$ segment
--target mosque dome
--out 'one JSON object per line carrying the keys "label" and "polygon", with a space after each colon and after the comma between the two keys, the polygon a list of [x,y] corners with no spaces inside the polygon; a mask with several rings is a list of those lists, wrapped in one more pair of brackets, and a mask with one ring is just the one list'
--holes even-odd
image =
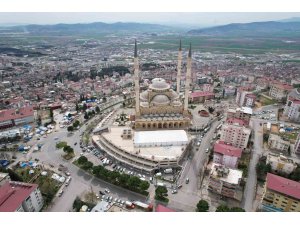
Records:
{"label": "mosque dome", "polygon": [[155,78],[152,80],[152,84],[149,87],[150,89],[155,90],[168,90],[170,87],[171,86],[167,83],[166,82],[163,78]]}
{"label": "mosque dome", "polygon": [[155,104],[156,105],[168,105],[170,102],[169,98],[165,95],[158,94],[160,95],[156,95],[152,100],[151,103]]}
{"label": "mosque dome", "polygon": [[148,101],[148,91],[147,90],[145,91],[140,94],[140,99],[143,101]]}

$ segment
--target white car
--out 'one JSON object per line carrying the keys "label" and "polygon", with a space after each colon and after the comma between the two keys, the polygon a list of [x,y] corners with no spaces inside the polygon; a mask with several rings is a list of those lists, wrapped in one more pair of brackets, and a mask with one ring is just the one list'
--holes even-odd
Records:
{"label": "white car", "polygon": [[209,152],[209,148],[208,147],[205,151],[207,154]]}
{"label": "white car", "polygon": [[109,189],[106,188],[104,191],[109,194],[110,193]]}

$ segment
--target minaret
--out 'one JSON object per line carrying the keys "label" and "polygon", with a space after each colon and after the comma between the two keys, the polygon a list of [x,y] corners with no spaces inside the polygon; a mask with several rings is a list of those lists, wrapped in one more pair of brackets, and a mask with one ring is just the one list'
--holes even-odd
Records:
{"label": "minaret", "polygon": [[182,57],[182,52],[181,43],[181,39],[180,42],[178,55],[178,59],[177,74],[177,88],[176,90],[179,95],[180,92],[180,87],[181,77],[181,73]]}
{"label": "minaret", "polygon": [[140,114],[140,103],[139,99],[140,93],[139,95],[140,90],[139,83],[139,65],[137,51],[137,43],[135,39],[134,59],[134,76],[135,86],[135,90],[136,98],[135,96],[136,108],[136,116],[139,116]]}
{"label": "minaret", "polygon": [[191,45],[190,43],[189,54],[188,52],[187,67],[186,77],[185,86],[185,91],[184,108],[184,112],[187,113],[188,111],[188,101],[189,93],[191,78],[191,70],[192,58]]}

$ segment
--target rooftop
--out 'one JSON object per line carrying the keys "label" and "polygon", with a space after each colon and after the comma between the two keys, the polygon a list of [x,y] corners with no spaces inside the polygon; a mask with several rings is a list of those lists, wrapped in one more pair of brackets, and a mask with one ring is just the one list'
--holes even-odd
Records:
{"label": "rooftop", "polygon": [[201,97],[208,96],[212,96],[216,95],[212,92],[203,91],[200,91],[196,92],[190,93],[190,97],[194,98],[195,97]]}
{"label": "rooftop", "polygon": [[[163,160],[166,158],[171,159],[175,159],[181,156],[182,154],[182,146],[164,146],[152,147],[140,148],[136,148],[135,149],[133,140],[129,139],[127,140],[122,138],[121,135],[123,134],[123,130],[127,128],[129,129],[129,127],[111,127],[109,132],[105,133],[102,134],[103,137],[116,146],[124,150],[129,153],[133,154],[137,154],[137,155],[148,159],[152,159],[154,155],[156,160]],[[97,140],[98,135],[94,135],[93,139]],[[157,141],[159,136],[156,136],[156,141]]]}
{"label": "rooftop", "polygon": [[175,210],[171,209],[160,204],[158,204],[155,209],[156,212],[177,212]]}
{"label": "rooftop", "polygon": [[29,106],[18,109],[14,109],[0,110],[0,122],[10,120],[22,118],[32,116],[34,115],[33,108],[32,106]]}
{"label": "rooftop", "polygon": [[267,188],[274,191],[293,197],[299,200],[300,198],[300,183],[292,180],[269,173],[267,175]]}
{"label": "rooftop", "polygon": [[242,149],[234,147],[235,146],[228,145],[221,141],[220,142],[215,144],[214,147],[214,152],[229,156],[232,156],[240,158],[242,153]]}
{"label": "rooftop", "polygon": [[[240,170],[227,168],[218,164],[213,164],[212,169],[211,176],[215,178],[223,181],[227,183],[234,184],[236,185],[239,184],[240,180],[242,177],[243,172],[241,171]],[[227,174],[224,174],[224,176],[219,176],[218,170],[219,171],[221,170],[226,170]]]}
{"label": "rooftop", "polygon": [[158,143],[168,143],[172,144],[178,142],[188,142],[188,138],[186,132],[183,130],[163,130],[161,131],[138,131],[134,132],[134,144],[139,144]]}
{"label": "rooftop", "polygon": [[32,184],[17,182],[11,182],[13,181],[5,183],[1,188],[0,186],[0,212],[13,212],[17,210],[25,199],[36,189],[38,185],[36,184]]}

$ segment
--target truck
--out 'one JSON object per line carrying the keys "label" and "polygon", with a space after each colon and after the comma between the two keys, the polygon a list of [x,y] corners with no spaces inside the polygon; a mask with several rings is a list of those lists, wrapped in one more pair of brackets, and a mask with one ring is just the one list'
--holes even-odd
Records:
{"label": "truck", "polygon": [[172,168],[168,168],[164,170],[164,172],[165,174],[169,174],[173,173],[173,169]]}
{"label": "truck", "polygon": [[143,203],[139,201],[135,201],[133,202],[134,206],[137,206],[135,207],[139,208],[143,210],[146,211],[150,212],[148,211],[153,211],[153,206],[150,204]]}
{"label": "truck", "polygon": [[133,203],[129,201],[125,201],[125,204],[126,208],[132,209],[135,208],[134,204]]}

